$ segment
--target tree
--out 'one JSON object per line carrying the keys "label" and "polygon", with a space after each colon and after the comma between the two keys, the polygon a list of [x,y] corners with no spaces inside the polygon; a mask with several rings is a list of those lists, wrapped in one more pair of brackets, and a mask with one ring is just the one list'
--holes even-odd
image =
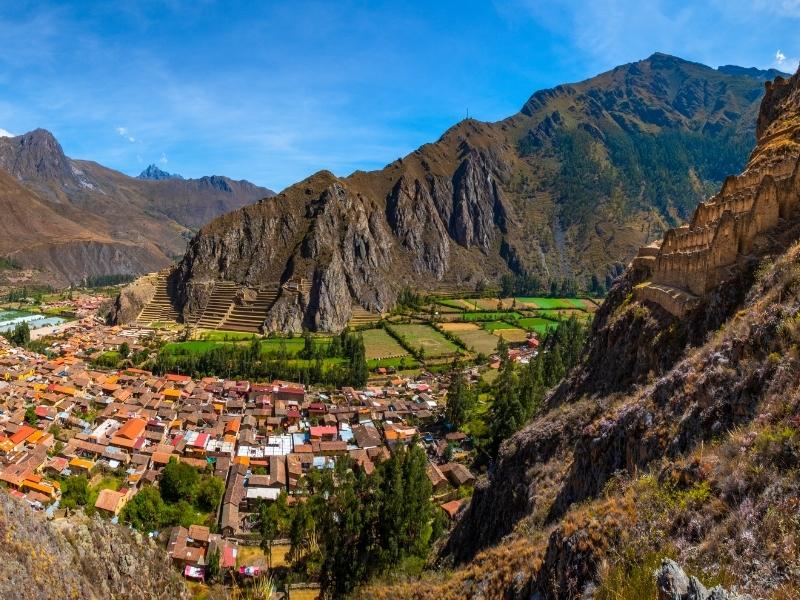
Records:
{"label": "tree", "polygon": [[120,514],[120,517],[123,522],[128,523],[140,531],[151,531],[159,529],[164,521],[165,505],[158,490],[151,486],[145,486],[125,505]]}
{"label": "tree", "polygon": [[260,546],[267,556],[268,562],[268,566],[271,570],[272,564],[272,547],[274,539],[277,537],[279,529],[279,518],[277,504],[273,502],[262,501],[259,507],[259,529],[261,537]]}
{"label": "tree", "polygon": [[26,408],[24,418],[27,423],[34,426],[38,424],[39,418],[36,413],[35,409],[32,405]]}
{"label": "tree", "polygon": [[466,422],[468,414],[472,407],[473,403],[473,394],[468,384],[464,375],[460,370],[456,370],[453,374],[452,382],[448,390],[445,412],[445,419],[447,423],[455,429],[459,428]]}
{"label": "tree", "polygon": [[166,502],[177,502],[181,500],[192,501],[194,498],[199,478],[199,474],[195,468],[184,463],[180,463],[173,457],[165,467],[164,467],[159,484],[161,495]]}
{"label": "tree", "polygon": [[17,346],[24,346],[30,342],[31,337],[30,332],[30,328],[27,322],[24,321],[17,324],[14,329],[7,337],[11,343]]}
{"label": "tree", "polygon": [[220,478],[212,476],[202,478],[197,488],[197,506],[202,510],[210,512],[216,510],[224,493],[225,484]]}
{"label": "tree", "polygon": [[123,343],[119,345],[118,351],[120,356],[124,359],[127,358],[130,354],[130,347],[128,343],[127,342],[123,342]]}
{"label": "tree", "polygon": [[212,583],[217,580],[220,574],[220,552],[218,548],[214,548],[216,549],[210,554],[208,558],[207,567],[208,581]]}
{"label": "tree", "polygon": [[61,491],[61,497],[60,506],[67,509],[73,509],[79,506],[86,506],[89,500],[89,489],[87,477],[84,474],[79,476],[72,476],[67,478],[62,482]]}

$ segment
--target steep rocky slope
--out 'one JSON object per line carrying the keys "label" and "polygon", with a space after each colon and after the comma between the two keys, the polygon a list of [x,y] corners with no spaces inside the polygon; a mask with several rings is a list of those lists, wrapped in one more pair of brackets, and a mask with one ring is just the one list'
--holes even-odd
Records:
{"label": "steep rocky slope", "polygon": [[3,257],[38,274],[33,281],[61,284],[75,283],[87,277],[115,274],[137,274],[157,270],[170,264],[174,257],[181,254],[192,231],[219,215],[270,195],[271,191],[243,181],[234,181],[224,177],[208,177],[196,180],[174,180],[154,181],[132,178],[92,162],[69,159],[57,141],[48,131],[40,129],[20,136],[0,138],[0,200],[14,220],[6,225],[2,249]]}
{"label": "steep rocky slope", "polygon": [[353,304],[378,312],[390,308],[404,285],[425,289],[474,289],[510,273],[538,275],[543,282],[573,280],[584,287],[593,275],[602,282],[616,275],[639,246],[660,236],[665,228],[687,217],[694,205],[733,170],[741,168],[752,139],[758,102],[762,95],[764,79],[775,73],[722,68],[717,70],[657,53],[645,61],[622,66],[586,81],[535,93],[516,116],[493,124],[465,119],[437,140],[375,172],[357,172],[343,179],[323,171],[285,190],[279,196],[221,217],[202,229],[192,241],[175,274],[176,303],[188,314],[202,307],[210,282],[221,279],[252,287],[297,279],[309,282],[308,294],[282,294],[266,321],[271,328],[339,329],[348,321]]}
{"label": "steep rocky slope", "polygon": [[41,513],[35,512],[26,504],[0,491],[0,597],[21,600],[51,600],[67,598],[92,600],[97,599],[167,600],[189,598],[190,594],[176,571],[171,565],[166,552],[153,543],[128,529],[97,518],[76,517],[60,521],[48,522]]}
{"label": "steep rocky slope", "polygon": [[529,425],[504,443],[488,478],[479,485],[438,559],[457,568],[452,573],[432,575],[426,581],[364,590],[364,597],[417,598],[655,598],[656,584],[653,572],[663,557],[672,557],[708,583],[719,582],[757,597],[786,599],[800,596],[800,310],[800,123],[800,76],[770,84],[758,117],[758,142],[740,179],[756,190],[771,177],[793,197],[793,209],[744,248],[725,280],[704,295],[684,317],[676,317],[656,303],[636,300],[635,288],[649,275],[646,269],[631,267],[615,286],[595,321],[584,361],[549,398],[547,405]]}

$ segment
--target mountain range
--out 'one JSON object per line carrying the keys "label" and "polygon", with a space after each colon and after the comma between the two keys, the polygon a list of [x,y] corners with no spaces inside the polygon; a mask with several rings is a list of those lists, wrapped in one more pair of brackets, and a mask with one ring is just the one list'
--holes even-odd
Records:
{"label": "mountain range", "polygon": [[656,53],[644,61],[624,65],[587,80],[534,93],[517,114],[494,124],[467,119],[450,128],[441,138],[374,172],[356,172],[344,179],[324,170],[290,187],[277,196],[223,215],[202,228],[193,238],[172,279],[173,303],[187,313],[203,306],[210,281],[227,280],[249,288],[292,280],[307,281],[307,294],[281,294],[267,317],[268,329],[340,330],[347,322],[355,305],[377,313],[391,308],[403,287],[427,290],[473,290],[496,283],[505,275],[522,275],[569,288],[606,288],[640,246],[659,238],[667,228],[685,220],[699,201],[716,188],[727,174],[741,169],[753,144],[757,110],[767,81],[779,72],[727,66],[717,69]]}
{"label": "mountain range", "polygon": [[270,190],[245,181],[235,181],[218,176],[184,180],[171,178],[159,180],[133,178],[94,162],[68,158],[51,132],[38,129],[20,136],[0,138],[0,202],[4,209],[0,250],[5,268],[0,275],[5,281],[20,285],[28,283],[64,286],[97,276],[146,273],[165,268],[184,252],[187,241],[199,227],[217,216],[273,194]]}
{"label": "mountain range", "polygon": [[[437,558],[446,575],[436,568],[420,580],[374,585],[356,597],[428,600],[487,598],[556,600],[561,598],[707,600],[783,599],[800,597],[798,580],[800,425],[800,269],[800,72],[788,79],[779,76],[769,84],[757,119],[757,142],[742,173],[728,177],[720,190],[698,207],[687,225],[667,231],[662,242],[643,249],[617,281],[595,317],[581,361],[549,395],[527,426],[502,443],[498,457],[464,509]],[[690,288],[698,294],[678,312],[675,305]],[[675,296],[641,293],[656,285]],[[698,272],[707,286],[697,290]]]}

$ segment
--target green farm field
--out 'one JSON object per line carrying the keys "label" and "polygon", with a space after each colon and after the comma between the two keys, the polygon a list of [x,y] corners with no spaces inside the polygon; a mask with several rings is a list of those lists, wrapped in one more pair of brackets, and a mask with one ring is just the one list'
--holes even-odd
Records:
{"label": "green farm field", "polygon": [[[361,332],[365,346],[366,360],[397,358],[404,356],[409,356],[408,352],[390,335],[383,329],[369,329]],[[391,366],[389,365],[379,365],[382,366]]]}
{"label": "green farm field", "polygon": [[545,335],[548,331],[556,329],[559,323],[553,320],[539,317],[527,317],[517,320],[518,325],[528,331],[534,331],[541,335]]}
{"label": "green farm field", "polygon": [[517,302],[520,303],[533,306],[535,308],[550,310],[557,309],[570,309],[589,310],[590,305],[593,311],[597,306],[592,302],[588,302],[578,298],[563,298],[541,297],[516,297]]}
{"label": "green farm field", "polygon": [[490,332],[483,329],[476,328],[472,330],[458,331],[453,332],[464,344],[468,348],[470,348],[476,352],[488,355],[495,351],[498,343],[498,338]]}
{"label": "green farm field", "polygon": [[523,315],[517,312],[466,312],[461,315],[462,320],[470,322],[475,321],[497,321],[508,317],[515,318],[519,318]]}
{"label": "green farm field", "polygon": [[416,348],[424,350],[425,356],[430,358],[434,358],[452,355],[458,351],[458,347],[430,326],[421,324],[403,324],[392,326],[393,330],[407,341],[408,344]]}

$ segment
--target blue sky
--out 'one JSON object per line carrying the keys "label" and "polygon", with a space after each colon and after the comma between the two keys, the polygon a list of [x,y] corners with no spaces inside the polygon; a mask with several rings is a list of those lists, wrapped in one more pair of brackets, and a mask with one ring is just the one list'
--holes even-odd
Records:
{"label": "blue sky", "polygon": [[344,176],[356,169],[376,169],[436,137],[467,113],[482,120],[497,120],[515,113],[534,90],[586,78],[616,65],[641,59],[658,50],[715,66],[722,64],[795,69],[800,51],[800,0],[713,0],[701,2],[606,0],[412,1],[398,2],[337,0],[325,2],[135,0],[126,2],[0,0],[0,130],[17,134],[39,127],[51,129],[71,157],[91,159],[133,175],[150,163],[187,176],[223,174],[280,189],[324,167]]}

